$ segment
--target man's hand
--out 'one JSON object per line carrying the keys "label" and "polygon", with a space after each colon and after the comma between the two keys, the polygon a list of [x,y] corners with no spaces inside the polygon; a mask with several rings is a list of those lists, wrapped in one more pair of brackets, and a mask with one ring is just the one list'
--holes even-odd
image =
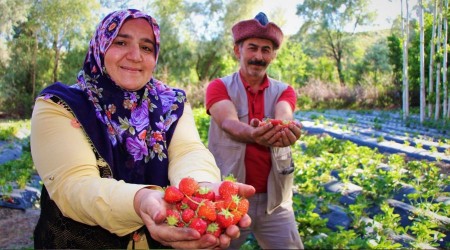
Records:
{"label": "man's hand", "polygon": [[255,118],[250,121],[250,125],[255,128],[252,133],[252,137],[254,138],[255,142],[261,145],[269,147],[286,147],[292,145],[300,138],[302,125],[300,122],[296,121],[290,122],[287,127],[279,126],[273,126],[273,124],[269,123],[260,126],[261,122],[260,120]]}

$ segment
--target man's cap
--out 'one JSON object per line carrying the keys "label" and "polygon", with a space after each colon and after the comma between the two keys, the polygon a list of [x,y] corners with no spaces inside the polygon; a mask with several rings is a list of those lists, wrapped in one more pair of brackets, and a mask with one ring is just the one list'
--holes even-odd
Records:
{"label": "man's cap", "polygon": [[269,21],[266,15],[262,11],[256,15],[254,19],[247,20],[241,21],[236,24],[232,27],[233,38],[235,43],[237,43],[249,38],[261,38],[270,40],[274,43],[275,49],[279,48],[282,42],[283,38],[283,33],[279,27],[274,23]]}

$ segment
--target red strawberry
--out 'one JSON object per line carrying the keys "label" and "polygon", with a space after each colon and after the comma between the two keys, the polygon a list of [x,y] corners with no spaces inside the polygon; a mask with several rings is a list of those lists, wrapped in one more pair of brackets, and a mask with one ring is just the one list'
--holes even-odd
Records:
{"label": "red strawberry", "polygon": [[189,227],[194,229],[197,230],[202,236],[206,231],[207,227],[207,223],[203,219],[196,217],[195,218],[194,217],[189,225]]}
{"label": "red strawberry", "polygon": [[190,177],[184,177],[180,182],[178,186],[179,190],[184,194],[188,196],[192,196],[197,190],[199,186],[198,187],[198,182],[194,179]]}
{"label": "red strawberry", "polygon": [[164,200],[168,202],[169,203],[174,204],[182,200],[184,196],[182,192],[177,188],[174,186],[170,186],[165,189],[164,198]]}
{"label": "red strawberry", "polygon": [[241,212],[237,210],[234,210],[229,212],[233,215],[233,220],[232,224],[234,225],[238,223],[241,219],[243,215],[242,214]]}
{"label": "red strawberry", "polygon": [[248,211],[249,207],[249,203],[248,199],[241,197],[239,204],[238,202],[237,210],[243,214],[246,214]]}
{"label": "red strawberry", "polygon": [[233,195],[237,195],[238,193],[238,186],[236,182],[235,182],[227,180],[223,181],[219,187],[219,192],[220,196],[224,199],[229,198]]}
{"label": "red strawberry", "polygon": [[189,208],[182,210],[181,216],[182,220],[186,223],[189,223],[191,220],[195,215],[195,214],[194,210],[193,210]]}
{"label": "red strawberry", "polygon": [[216,199],[215,204],[216,210],[220,212],[223,209],[227,209],[228,207],[227,203],[224,200],[220,199]]}
{"label": "red strawberry", "polygon": [[274,127],[275,126],[282,125],[283,121],[279,119],[271,119],[270,121]]}
{"label": "red strawberry", "polygon": [[216,221],[219,225],[220,227],[225,229],[232,225],[233,225],[233,214],[229,213],[231,212],[225,209],[222,209],[217,215]]}
{"label": "red strawberry", "polygon": [[216,222],[211,222],[213,223],[210,223],[207,227],[206,233],[209,234],[211,234],[218,238],[222,232],[222,230]]}
{"label": "red strawberry", "polygon": [[197,215],[210,221],[215,221],[217,216],[216,213],[215,205],[212,201],[204,199],[200,204],[198,208]]}
{"label": "red strawberry", "polygon": [[166,220],[168,225],[174,226],[178,224],[179,223],[180,215],[179,211],[174,209],[169,209],[165,212],[167,213]]}
{"label": "red strawberry", "polygon": [[239,202],[240,204],[241,198],[239,195],[232,195],[231,198],[225,199],[230,202],[228,206],[229,210],[233,210],[237,209]]}
{"label": "red strawberry", "polygon": [[259,127],[264,126],[268,123],[267,122],[263,120],[264,121],[261,121],[258,125]]}
{"label": "red strawberry", "polygon": [[199,205],[202,201],[204,199],[202,199],[198,197],[189,197],[187,203],[189,207],[190,208],[195,211],[197,211],[197,209]]}
{"label": "red strawberry", "polygon": [[205,199],[207,199],[213,201],[215,200],[215,194],[211,189],[211,188],[204,186],[202,186],[195,192],[193,196],[198,197]]}

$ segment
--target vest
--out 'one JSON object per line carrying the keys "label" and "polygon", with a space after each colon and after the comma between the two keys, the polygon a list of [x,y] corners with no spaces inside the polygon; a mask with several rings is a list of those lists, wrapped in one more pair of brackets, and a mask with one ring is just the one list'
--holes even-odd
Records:
{"label": "vest", "polygon": [[[292,156],[290,147],[271,147],[271,168],[267,183],[268,201],[266,211],[269,215],[277,208],[282,205],[292,205],[293,181],[293,167]],[[245,182],[245,152],[246,144],[234,140],[224,131],[217,124],[214,119],[210,119],[210,125],[208,135],[208,148],[214,156],[222,175],[226,176],[232,174],[236,177],[237,181],[243,183]],[[248,104],[246,90],[242,82],[238,72],[234,74],[221,78],[233,103],[236,108],[239,120],[244,123],[248,124],[249,119]],[[264,90],[264,116],[268,118],[274,118],[275,112],[275,106],[279,98],[288,85],[279,81],[269,78],[269,87]]]}

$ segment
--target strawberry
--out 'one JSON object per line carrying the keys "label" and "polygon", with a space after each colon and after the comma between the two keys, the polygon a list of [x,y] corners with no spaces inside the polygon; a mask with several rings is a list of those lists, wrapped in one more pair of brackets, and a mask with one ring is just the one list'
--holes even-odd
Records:
{"label": "strawberry", "polygon": [[245,198],[241,198],[240,201],[237,206],[237,210],[242,214],[246,214],[248,211],[249,207],[249,203],[248,199]]}
{"label": "strawberry", "polygon": [[178,187],[181,192],[187,196],[192,196],[197,190],[199,186],[198,187],[198,182],[194,179],[190,177],[186,177],[182,179],[179,184]]}
{"label": "strawberry", "polygon": [[222,230],[216,222],[214,222],[210,223],[207,227],[206,234],[211,234],[218,238],[222,232]]}
{"label": "strawberry", "polygon": [[181,214],[182,221],[186,222],[184,223],[189,223],[191,220],[195,215],[195,211],[189,208],[185,209],[184,209]]}
{"label": "strawberry", "polygon": [[273,126],[275,126],[282,125],[283,121],[279,119],[270,119],[270,124],[271,122]]}
{"label": "strawberry", "polygon": [[196,230],[202,235],[206,232],[207,227],[207,223],[203,219],[196,217],[195,218],[194,217],[189,225],[189,228],[192,228]]}
{"label": "strawberry", "polygon": [[177,188],[174,186],[170,186],[165,189],[164,198],[164,200],[168,202],[169,203],[174,204],[182,200],[184,196],[182,192]]}
{"label": "strawberry", "polygon": [[228,206],[229,210],[233,210],[237,209],[239,202],[240,204],[241,198],[239,195],[232,195],[231,198],[225,200],[228,201],[229,201],[229,202]]}
{"label": "strawberry", "polygon": [[167,213],[166,220],[168,225],[174,226],[178,224],[180,217],[180,212],[174,209],[169,209],[165,212]]}
{"label": "strawberry", "polygon": [[216,217],[216,212],[215,205],[212,201],[204,199],[199,205],[197,213],[198,217],[204,218],[210,221],[215,221],[217,216]]}
{"label": "strawberry", "polygon": [[219,187],[219,192],[220,196],[224,199],[231,197],[233,195],[237,195],[238,193],[238,186],[235,181],[224,180]]}
{"label": "strawberry", "polygon": [[197,209],[199,205],[202,201],[204,199],[202,199],[198,197],[189,197],[187,203],[189,207],[190,208],[195,211],[197,211]]}
{"label": "strawberry", "polygon": [[202,186],[195,192],[193,196],[198,197],[205,199],[207,199],[213,201],[215,200],[215,194],[211,189],[211,188],[204,186]]}
{"label": "strawberry", "polygon": [[234,220],[233,219],[233,214],[229,211],[226,209],[222,209],[217,215],[216,222],[218,223],[220,227],[225,229],[232,225],[233,225]]}
{"label": "strawberry", "polygon": [[295,124],[298,122],[289,120],[274,119],[268,118],[264,118],[259,125],[259,126],[263,126],[269,123],[270,123],[274,126],[281,126],[285,128],[289,126],[291,124]]}
{"label": "strawberry", "polygon": [[234,225],[238,223],[241,219],[243,215],[242,213],[237,210],[234,210],[229,212],[233,215],[232,219],[233,218],[232,224]]}
{"label": "strawberry", "polygon": [[228,203],[225,202],[225,200],[219,199],[218,198],[215,202],[215,206],[217,211],[221,211],[223,209],[227,209],[228,207]]}

